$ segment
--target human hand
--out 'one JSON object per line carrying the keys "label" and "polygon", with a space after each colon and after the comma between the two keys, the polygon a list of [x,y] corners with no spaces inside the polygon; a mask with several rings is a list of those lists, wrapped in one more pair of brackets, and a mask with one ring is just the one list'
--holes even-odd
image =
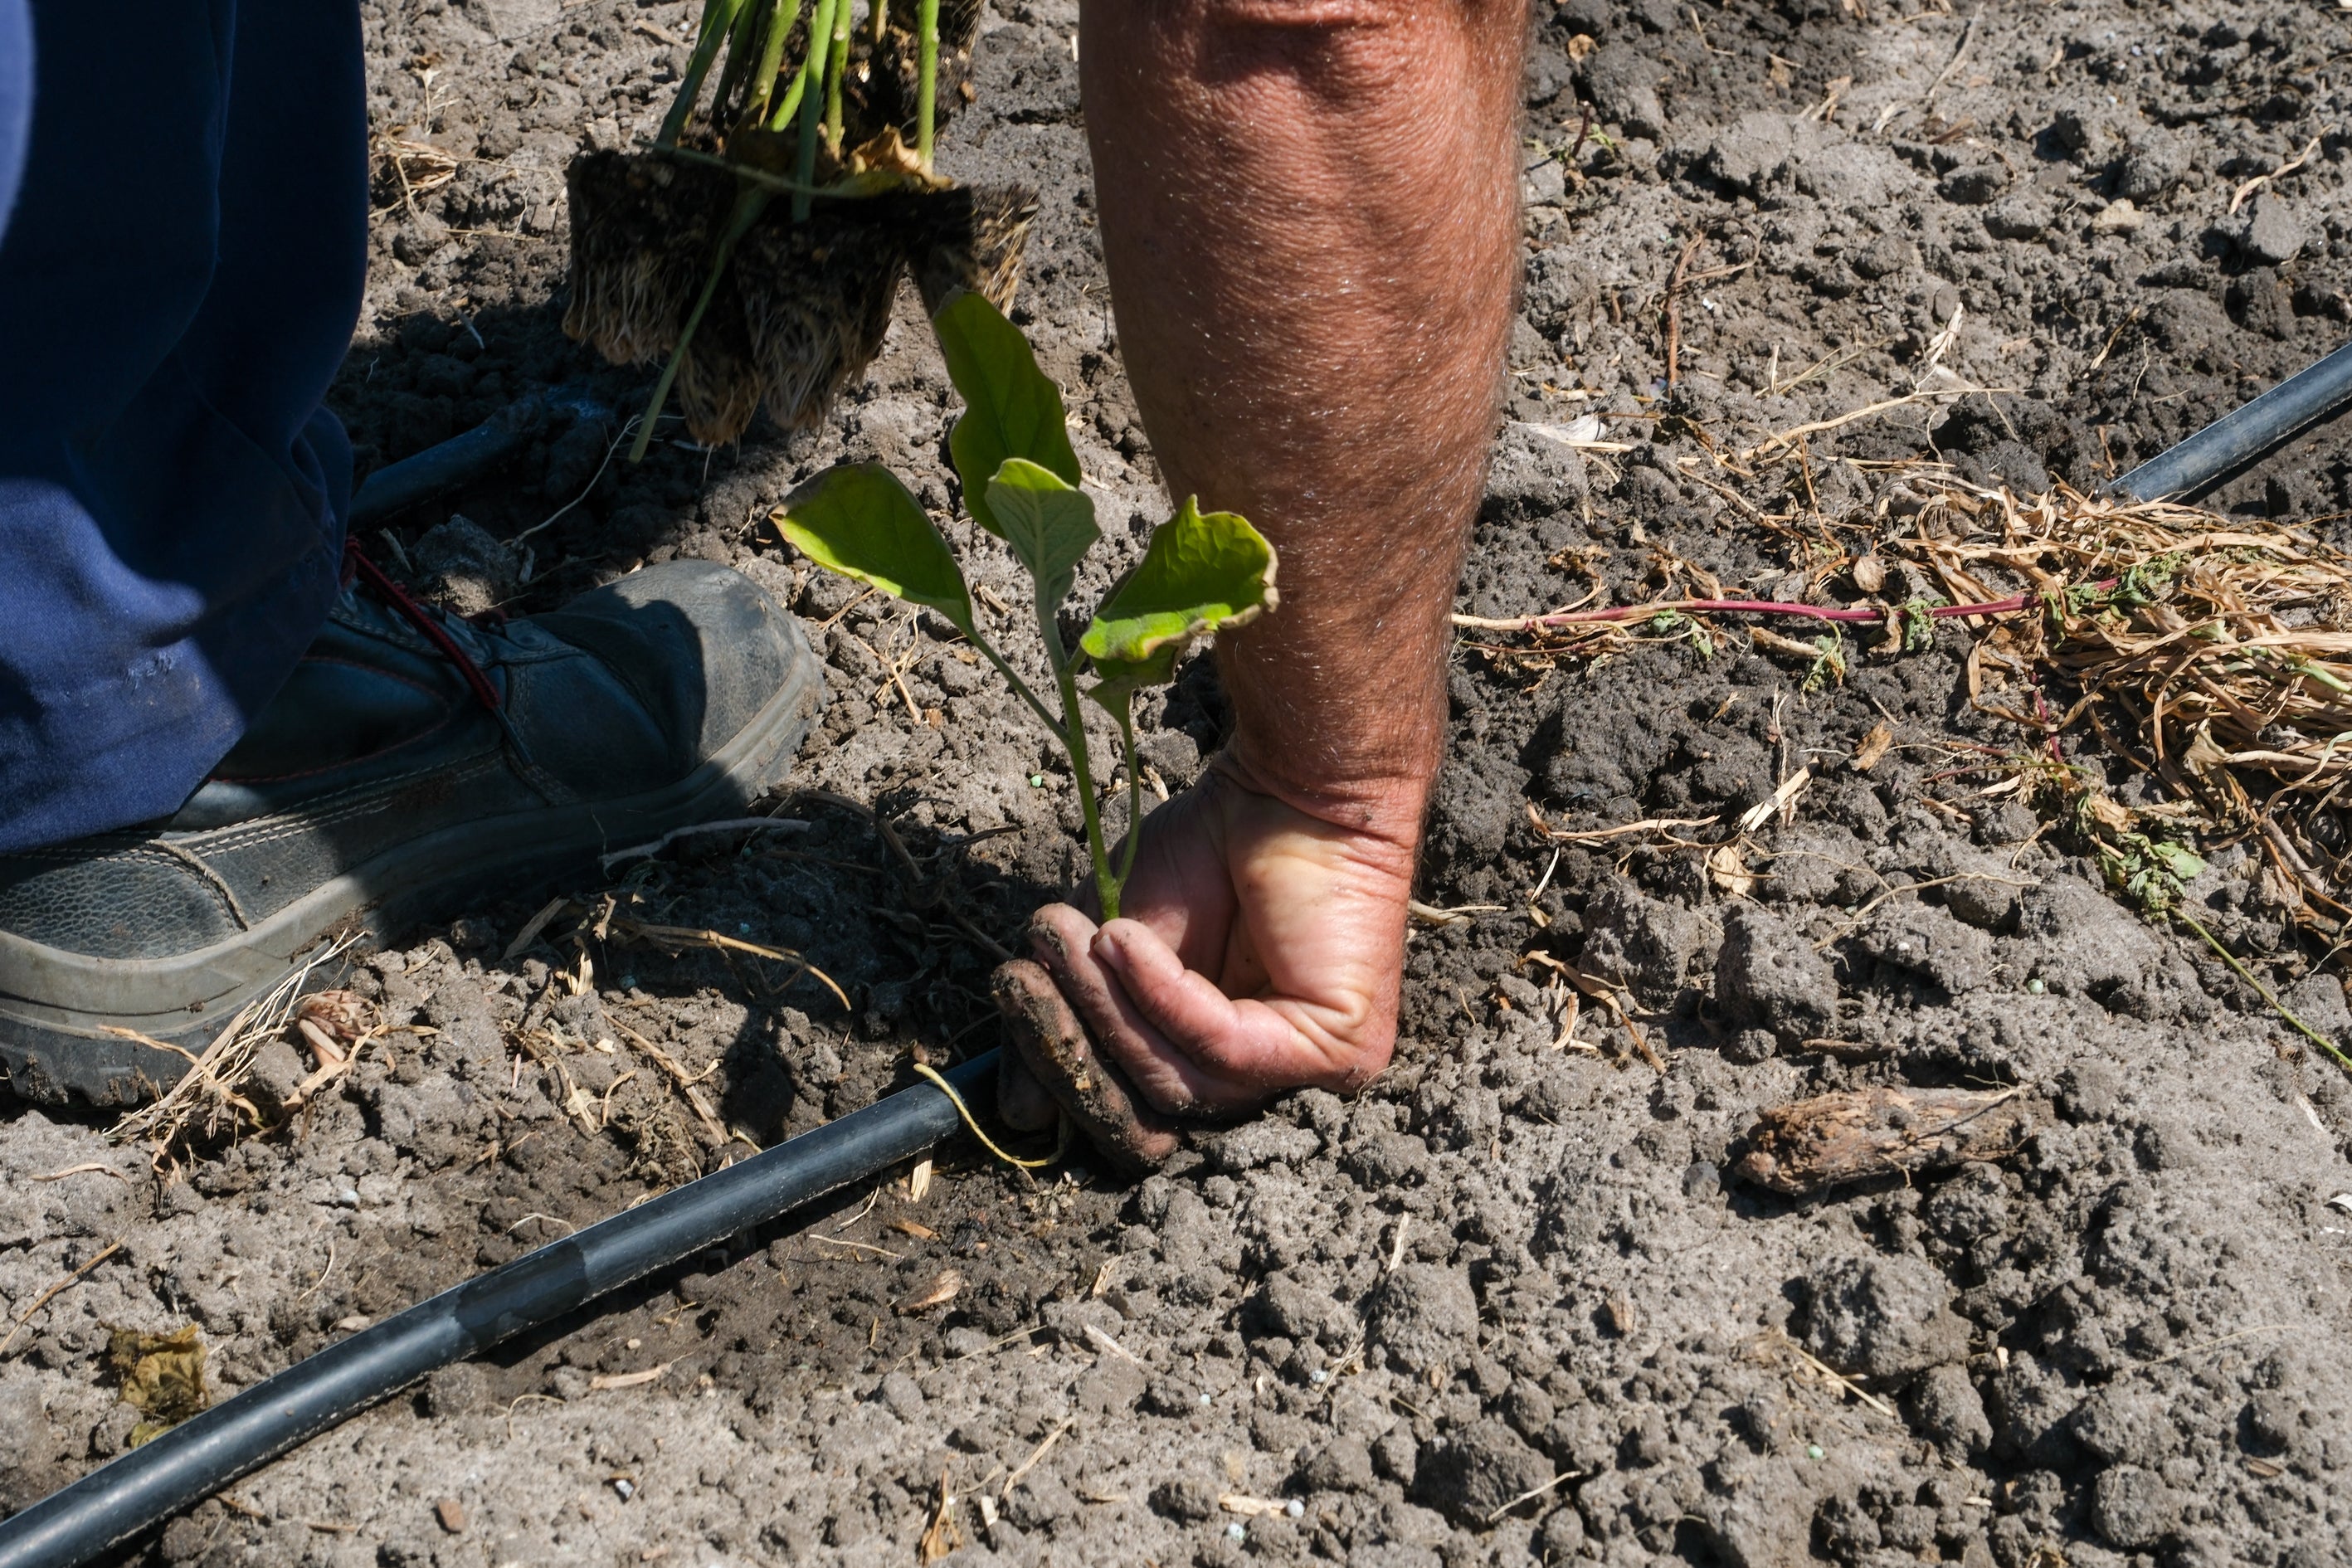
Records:
{"label": "human hand", "polygon": [[1120,919],[1098,926],[1087,910],[1062,903],[1041,908],[1029,928],[1034,960],[1016,960],[997,970],[993,986],[1018,1049],[1001,1072],[1000,1106],[1009,1122],[1028,1130],[1049,1126],[1058,1108],[1110,1158],[1134,1168],[1157,1164],[1176,1148],[1174,1118],[1248,1110],[1284,1089],[1312,1085],[1350,1093],[1386,1067],[1394,1043],[1407,914],[1423,790],[1414,785],[1339,803],[1298,803],[1230,754],[1215,758],[1199,784],[1147,818]]}

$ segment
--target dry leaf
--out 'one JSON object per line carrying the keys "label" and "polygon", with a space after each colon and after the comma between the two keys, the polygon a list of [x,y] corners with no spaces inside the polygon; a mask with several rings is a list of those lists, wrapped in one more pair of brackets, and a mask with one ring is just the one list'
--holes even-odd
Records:
{"label": "dry leaf", "polygon": [[931,1158],[927,1155],[914,1164],[908,1176],[908,1190],[909,1201],[919,1202],[925,1197],[931,1184],[934,1167]]}
{"label": "dry leaf", "polygon": [[1889,724],[1882,721],[1873,725],[1857,745],[1852,761],[1857,772],[1869,773],[1892,747],[1894,731]]}
{"label": "dry leaf", "polygon": [[207,1407],[209,1401],[204,1381],[205,1352],[199,1326],[192,1324],[167,1335],[152,1335],[121,1329],[110,1330],[104,1364],[121,1382],[121,1399],[143,1415],[130,1435],[129,1446],[136,1447]]}
{"label": "dry leaf", "polygon": [[1740,1177],[1785,1194],[1802,1195],[1864,1180],[1976,1161],[1991,1161],[2015,1152],[2032,1128],[2032,1112],[2020,1089],[1985,1090],[1877,1086],[1861,1090],[1834,1092],[1767,1110],[1748,1134],[1751,1148],[1733,1168]]}
{"label": "dry leaf", "polygon": [[624,1389],[645,1385],[659,1379],[667,1373],[671,1363],[666,1363],[635,1373],[615,1374],[599,1373],[591,1377],[589,1386],[592,1392]]}
{"label": "dry leaf", "polygon": [[901,1314],[913,1314],[943,1305],[954,1299],[964,1287],[964,1277],[959,1269],[950,1268],[941,1271],[926,1289],[900,1302],[895,1310]]}
{"label": "dry leaf", "polygon": [[1712,879],[1724,892],[1734,898],[1745,898],[1752,892],[1756,879],[1748,868],[1736,843],[1727,843],[1711,851],[1706,858],[1706,866]]}
{"label": "dry leaf", "polygon": [[1852,578],[1857,589],[1864,595],[1874,595],[1883,587],[1886,579],[1887,570],[1885,559],[1874,553],[1869,553],[1855,559],[1851,569]]}
{"label": "dry leaf", "polygon": [[1219,1498],[1219,1506],[1225,1511],[1244,1517],[1263,1517],[1286,1513],[1289,1505],[1285,1500],[1259,1499],[1238,1494],[1226,1494]]}
{"label": "dry leaf", "polygon": [[1739,818],[1739,830],[1743,833],[1754,832],[1776,816],[1787,822],[1795,799],[1810,785],[1811,775],[1809,768],[1801,768],[1781,782],[1770,797],[1752,807]]}
{"label": "dry leaf", "polygon": [[[941,1477],[934,1514],[918,1545],[919,1563],[926,1567],[958,1550],[964,1544],[962,1533],[954,1518],[957,1499],[948,1490],[946,1477]],[[983,1500],[983,1513],[989,1512]]]}

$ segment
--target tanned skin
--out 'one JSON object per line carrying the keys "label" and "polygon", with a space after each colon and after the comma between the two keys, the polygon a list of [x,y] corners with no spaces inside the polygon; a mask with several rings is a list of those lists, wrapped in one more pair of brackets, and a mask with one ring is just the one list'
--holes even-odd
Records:
{"label": "tanned skin", "polygon": [[[1049,1123],[1056,1101],[1127,1163],[1149,1163],[1174,1147],[1167,1117],[1242,1110],[1294,1086],[1356,1089],[1386,1066],[1394,1044],[1411,880],[1444,735],[1448,615],[1496,423],[1518,260],[1517,133],[1525,0],[1085,0],[1080,67],[1101,228],[1126,369],[1170,491],[1250,517],[1278,549],[1281,608],[1221,642],[1215,655],[1236,728],[1197,786],[1147,818],[1123,918],[1099,927],[1078,907],[1049,905],[1032,926],[1037,963],[1008,965],[997,983],[1027,1067],[1007,1071],[1004,1109],[1024,1126]],[[1118,1072],[1090,1071],[1080,1030]]]}

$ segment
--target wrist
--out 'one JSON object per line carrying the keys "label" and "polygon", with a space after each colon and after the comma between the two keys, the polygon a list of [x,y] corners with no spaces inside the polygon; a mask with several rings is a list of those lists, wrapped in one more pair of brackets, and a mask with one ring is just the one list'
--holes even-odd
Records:
{"label": "wrist", "polygon": [[1276,800],[1295,810],[1351,834],[1391,846],[1409,859],[1417,852],[1434,782],[1436,759],[1402,758],[1373,767],[1339,769],[1316,765],[1319,759],[1295,756],[1292,748],[1260,742],[1244,727],[1209,761],[1211,768],[1242,788]]}

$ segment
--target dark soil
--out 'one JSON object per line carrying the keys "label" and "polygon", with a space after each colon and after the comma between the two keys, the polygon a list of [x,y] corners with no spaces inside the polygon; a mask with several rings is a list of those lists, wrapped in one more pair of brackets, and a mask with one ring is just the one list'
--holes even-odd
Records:
{"label": "dark soil", "polygon": [[[1502,908],[1417,932],[1398,1066],[1355,1103],[1305,1093],[1131,1187],[1075,1167],[1028,1179],[958,1140],[919,1199],[907,1173],[635,1289],[609,1310],[445,1373],[208,1502],[139,1549],[147,1560],[214,1563],[908,1563],[948,1492],[960,1563],[1652,1563],[2318,1564],[2343,1561],[2352,1379],[2346,1370],[2352,1094],[2218,963],[2110,899],[2063,837],[1949,771],[1959,745],[2018,741],[1968,703],[1957,626],[1810,695],[1802,660],[1683,640],[1558,668],[1465,648],[1423,899]],[[504,958],[542,898],[491,904],[351,972],[399,1034],[296,1125],[153,1171],[92,1121],[0,1107],[0,1289],[9,1317],[116,1237],[124,1247],[33,1316],[0,1362],[0,1506],[17,1507],[118,1452],[136,1418],[102,1374],[109,1328],[204,1327],[216,1390],[239,1387],[437,1288],[910,1080],[908,1061],[992,1044],[986,950],[1069,874],[1078,816],[1068,777],[1021,712],[929,623],[808,573],[764,520],[793,485],[845,456],[887,460],[941,511],[950,392],[908,293],[873,372],[817,430],[605,462],[652,374],[607,366],[562,336],[565,163],[651,130],[684,56],[684,4],[368,4],[375,124],[457,155],[456,178],[410,199],[386,167],[366,316],[334,399],[369,466],[445,438],[537,387],[574,383],[609,412],[553,427],[505,474],[366,542],[422,584],[523,612],[674,554],[735,563],[805,615],[835,677],[800,779],[885,814],[913,868],[855,810],[785,796],[808,833],[696,841],[565,891],[644,920],[804,950],[854,1004],[766,959],[574,937],[572,914]],[[2336,346],[2352,310],[2341,71],[2352,24],[2315,6],[2061,5],[1967,17],[1807,0],[1689,7],[1572,0],[1544,18],[1528,80],[1528,272],[1512,396],[1462,608],[1493,616],[1699,582],[1780,595],[1818,591],[1813,557],[1745,510],[1820,511],[1848,551],[1870,539],[1889,463],[1939,458],[1976,482],[2088,487]],[[1121,552],[1164,511],[1118,363],[1077,117],[1074,5],[989,11],[950,168],[1044,193],[1021,302]],[[1790,1199],[1729,1175],[1759,1110],[1832,1089],[2016,1086],[2030,1131],[1997,1158]],[[2352,1035],[2341,987],[2242,851],[2222,852],[2189,895],[2320,1028]],[[1534,830],[1740,814],[1806,765],[1814,784],[1754,839],[1752,891],[1732,898],[1694,849],[1650,835],[1557,847]],[[2352,510],[2352,445],[2324,430],[2218,493],[2226,511],[2313,520]],[[1217,740],[1220,700],[1200,663],[1148,717],[1153,775],[1180,789]],[[1559,1042],[1560,992],[1535,952],[1624,981],[1662,1074],[1596,1006]],[[1703,458],[1918,390],[1936,395],[1839,426],[1751,485]],[[1588,458],[1556,435],[1591,411],[1633,450]],[[1663,353],[1666,285],[1690,237],[1674,385]],[[1010,563],[958,523],[976,579],[1013,603]],[[699,1076],[722,1147],[637,1036]],[[2319,137],[2309,161],[2228,212],[2236,190]],[[1866,773],[1851,755],[1881,721],[1895,747]]]}

